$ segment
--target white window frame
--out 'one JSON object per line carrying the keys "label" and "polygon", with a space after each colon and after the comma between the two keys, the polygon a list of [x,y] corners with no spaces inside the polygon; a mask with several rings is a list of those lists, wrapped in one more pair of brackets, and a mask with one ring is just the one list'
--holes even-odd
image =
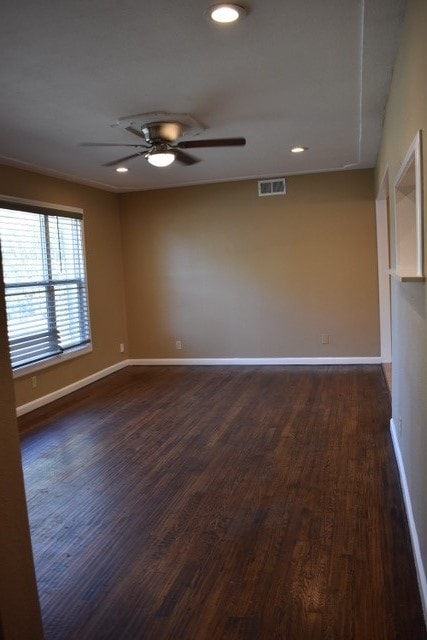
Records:
{"label": "white window frame", "polygon": [[409,148],[396,176],[394,188],[395,231],[396,265],[395,270],[390,273],[402,282],[411,281],[424,281],[423,228],[423,196],[422,142],[421,131],[419,130]]}
{"label": "white window frame", "polygon": [[89,334],[89,342],[83,345],[80,345],[63,353],[52,355],[40,361],[21,366],[12,370],[13,378],[17,378],[30,375],[36,372],[91,352],[92,348],[91,325],[90,319],[89,296],[88,277],[86,263],[86,257],[83,209],[74,207],[8,196],[0,195],[0,207],[8,209],[8,205],[14,208],[22,204],[23,210],[34,211],[34,213],[45,213],[53,215],[58,214],[58,215],[77,214],[81,220],[82,230],[82,253],[86,284],[87,301]]}

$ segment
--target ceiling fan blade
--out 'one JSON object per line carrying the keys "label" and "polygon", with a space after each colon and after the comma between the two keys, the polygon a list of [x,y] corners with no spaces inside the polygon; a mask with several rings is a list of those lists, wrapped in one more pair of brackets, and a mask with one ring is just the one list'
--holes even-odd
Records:
{"label": "ceiling fan blade", "polygon": [[126,147],[143,148],[148,148],[146,149],[150,148],[143,145],[139,144],[134,144],[114,143],[82,143],[78,145],[81,147]]}
{"label": "ceiling fan blade", "polygon": [[218,139],[198,140],[194,140],[184,141],[178,142],[176,146],[179,148],[192,148],[215,147],[238,146],[244,146],[246,142],[245,138],[216,138]]}
{"label": "ceiling fan blade", "polygon": [[120,158],[120,159],[103,164],[102,166],[109,167],[111,167],[119,164],[127,160],[128,160],[132,159],[141,155],[143,155],[143,152],[139,152],[125,157]]}
{"label": "ceiling fan blade", "polygon": [[200,160],[191,155],[179,150],[180,149],[175,149],[174,151],[176,160],[181,163],[189,166],[194,164],[200,162]]}

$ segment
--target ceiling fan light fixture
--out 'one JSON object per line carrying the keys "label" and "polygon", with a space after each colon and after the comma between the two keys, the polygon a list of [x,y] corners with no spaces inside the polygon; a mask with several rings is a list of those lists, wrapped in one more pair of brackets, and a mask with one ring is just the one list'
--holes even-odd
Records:
{"label": "ceiling fan light fixture", "polygon": [[246,10],[241,6],[231,3],[223,3],[212,5],[209,9],[209,14],[211,19],[215,22],[223,24],[227,24],[235,22],[246,14]]}
{"label": "ceiling fan light fixture", "polygon": [[159,167],[166,167],[172,164],[175,160],[175,153],[169,150],[162,150],[154,149],[147,153],[145,157],[152,166]]}

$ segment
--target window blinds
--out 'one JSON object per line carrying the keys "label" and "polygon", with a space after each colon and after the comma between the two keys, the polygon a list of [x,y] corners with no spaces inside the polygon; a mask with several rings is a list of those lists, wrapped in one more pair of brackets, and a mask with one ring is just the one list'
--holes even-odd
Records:
{"label": "window blinds", "polygon": [[12,365],[14,369],[41,361],[47,358],[72,351],[90,342],[90,333],[82,236],[82,220],[80,215],[54,212],[41,212],[37,206],[31,211],[14,205],[9,208],[3,202],[0,206],[0,233],[5,289],[9,344]]}

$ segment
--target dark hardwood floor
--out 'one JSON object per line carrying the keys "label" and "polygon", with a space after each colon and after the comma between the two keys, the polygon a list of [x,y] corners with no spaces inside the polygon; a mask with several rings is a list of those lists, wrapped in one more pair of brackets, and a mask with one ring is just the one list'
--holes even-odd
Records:
{"label": "dark hardwood floor", "polygon": [[130,367],[20,419],[23,460],[39,590],[47,640],[393,640],[427,639],[396,466],[389,434],[389,396],[380,366],[314,367]]}

